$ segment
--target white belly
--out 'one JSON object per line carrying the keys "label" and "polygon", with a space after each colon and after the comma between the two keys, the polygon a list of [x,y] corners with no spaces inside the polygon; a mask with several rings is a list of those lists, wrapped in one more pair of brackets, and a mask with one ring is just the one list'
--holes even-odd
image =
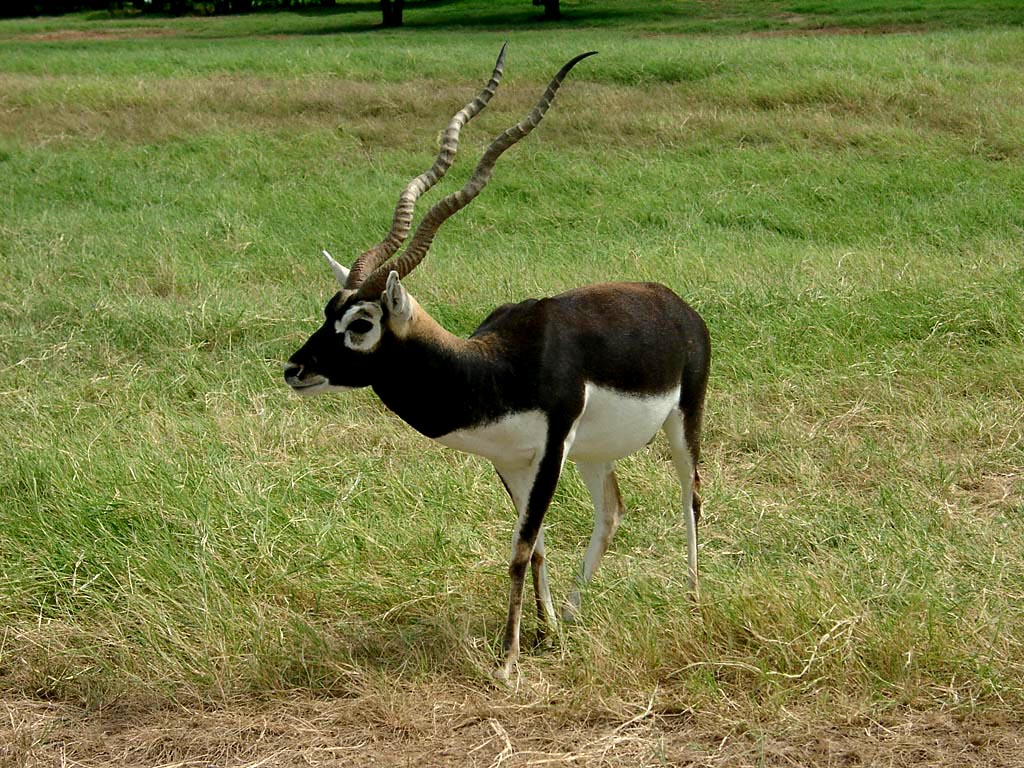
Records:
{"label": "white belly", "polygon": [[568,458],[583,461],[612,461],[636,452],[654,437],[673,409],[678,407],[680,391],[678,387],[658,395],[636,396],[587,384],[585,406],[577,426],[575,436],[569,448]]}
{"label": "white belly", "polygon": [[[678,407],[679,387],[659,395],[637,396],[586,384],[584,409],[577,422],[568,446],[568,458],[581,461],[602,462],[612,461],[637,451],[652,439],[674,408]],[[438,442],[455,449],[483,456],[503,467],[527,466],[544,453],[547,437],[547,418],[540,409],[516,413],[484,425],[454,431],[437,438]]]}

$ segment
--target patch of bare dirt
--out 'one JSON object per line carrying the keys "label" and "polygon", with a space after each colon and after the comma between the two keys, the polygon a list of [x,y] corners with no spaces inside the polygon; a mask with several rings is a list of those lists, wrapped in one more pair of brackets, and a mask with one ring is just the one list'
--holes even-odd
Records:
{"label": "patch of bare dirt", "polygon": [[164,27],[128,27],[122,28],[97,29],[93,30],[71,29],[56,30],[48,32],[30,33],[17,36],[22,40],[55,42],[72,41],[94,41],[173,36],[181,34],[180,30]]}
{"label": "patch of bare dirt", "polygon": [[1012,510],[1024,508],[1024,475],[1017,473],[985,473],[975,476],[965,477],[956,481],[951,489],[951,496],[956,500],[962,500],[968,508],[983,514],[1006,514]]}
{"label": "patch of bare dirt", "polygon": [[616,715],[588,712],[570,716],[553,703],[523,703],[512,694],[457,691],[436,691],[410,707],[410,701],[288,699],[214,710],[162,709],[87,712],[71,705],[12,699],[0,703],[0,765],[33,768],[37,766],[158,766],[182,768],[279,768],[285,766],[460,766],[488,768],[539,766],[817,766],[821,767],[910,766],[1018,768],[1024,764],[1023,720],[1000,714],[957,716],[941,712],[908,712],[876,718],[853,714],[835,722],[788,711],[773,722],[744,723],[716,715],[661,713],[648,707]]}

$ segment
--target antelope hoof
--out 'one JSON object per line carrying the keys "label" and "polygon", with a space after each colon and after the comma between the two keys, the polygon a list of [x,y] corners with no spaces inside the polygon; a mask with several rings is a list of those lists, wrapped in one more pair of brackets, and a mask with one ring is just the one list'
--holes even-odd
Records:
{"label": "antelope hoof", "polygon": [[505,663],[492,670],[491,675],[493,680],[503,685],[508,686],[511,674],[511,663]]}
{"label": "antelope hoof", "polygon": [[567,624],[573,624],[577,623],[579,616],[580,599],[578,594],[573,594],[563,605],[561,615],[562,621]]}
{"label": "antelope hoof", "polygon": [[556,647],[555,634],[546,629],[542,628],[538,628],[532,645],[532,649],[539,652],[550,651]]}

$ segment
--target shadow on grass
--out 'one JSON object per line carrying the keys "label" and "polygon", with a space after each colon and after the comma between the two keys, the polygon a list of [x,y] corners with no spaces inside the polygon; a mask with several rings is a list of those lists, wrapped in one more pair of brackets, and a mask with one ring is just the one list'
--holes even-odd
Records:
{"label": "shadow on grass", "polygon": [[424,29],[507,29],[511,27],[519,29],[554,28],[561,26],[571,26],[585,18],[585,14],[563,12],[563,19],[559,22],[545,21],[541,8],[535,8],[529,0],[521,0],[515,5],[498,3],[462,2],[458,0],[421,0],[421,2],[406,2],[402,27],[383,27],[379,3],[364,3],[340,5],[333,8],[313,8],[290,11],[295,15],[307,20],[321,20],[320,24],[304,25],[292,33],[310,36],[381,31],[397,32]]}

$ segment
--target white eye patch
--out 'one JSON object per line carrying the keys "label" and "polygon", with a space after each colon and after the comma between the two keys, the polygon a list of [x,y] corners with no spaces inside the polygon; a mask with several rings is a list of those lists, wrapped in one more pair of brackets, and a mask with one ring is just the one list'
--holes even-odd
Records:
{"label": "white eye patch", "polygon": [[379,305],[371,302],[364,302],[355,305],[347,310],[343,316],[335,322],[336,333],[343,334],[345,346],[353,350],[365,352],[374,350],[381,337],[381,321],[383,313]]}

